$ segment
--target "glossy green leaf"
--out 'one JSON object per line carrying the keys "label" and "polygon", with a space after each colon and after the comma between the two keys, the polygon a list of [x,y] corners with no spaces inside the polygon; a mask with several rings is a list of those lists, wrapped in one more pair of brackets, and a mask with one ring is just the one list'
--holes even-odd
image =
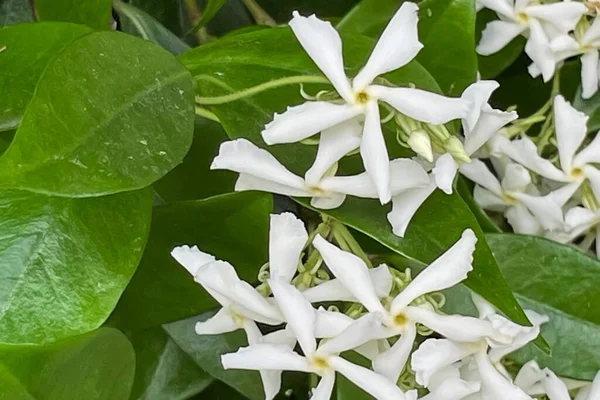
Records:
{"label": "glossy green leaf", "polygon": [[337,27],[340,31],[364,34],[371,37],[376,37],[381,34],[385,26],[402,4],[402,0],[362,0],[346,14],[338,24]]}
{"label": "glossy green leaf", "polygon": [[38,21],[54,21],[69,22],[86,25],[98,30],[106,30],[110,29],[111,22],[112,0],[35,0],[36,13]]}
{"label": "glossy green leaf", "polygon": [[90,32],[90,28],[80,25],[64,23],[37,23],[35,24],[25,24],[7,27],[0,29],[0,47],[6,47],[0,54],[0,70],[11,72],[0,74],[0,87],[2,87],[2,95],[0,111],[0,131],[14,129],[18,126],[27,105],[31,99],[36,85],[43,71],[52,58],[77,38]]}
{"label": "glossy green leaf", "polygon": [[224,382],[238,391],[251,400],[264,400],[264,392],[258,371],[229,370],[225,371],[221,366],[220,357],[224,353],[235,352],[239,348],[248,345],[244,332],[240,330],[230,333],[219,335],[208,335],[200,336],[196,334],[194,327],[196,322],[204,320],[212,316],[215,312],[209,312],[204,314],[168,324],[163,327],[167,333],[183,351],[187,353],[199,366],[215,378]]}
{"label": "glossy green leaf", "polygon": [[150,327],[195,315],[215,306],[216,302],[193,279],[190,274],[171,257],[170,252],[176,245],[196,245],[204,251],[233,264],[241,278],[251,282],[255,280],[259,269],[267,260],[267,249],[269,214],[272,208],[271,196],[263,193],[235,193],[210,198],[202,201],[175,203],[171,205],[155,207],[151,231],[145,253],[132,281],[122,296],[111,318],[109,323],[125,329],[138,329]]}
{"label": "glossy green leaf", "polygon": [[[515,320],[526,323],[525,316],[506,285],[475,218],[458,194],[447,196],[438,191],[422,206],[409,227],[405,239],[399,238],[393,234],[386,218],[389,207],[382,207],[375,201],[350,198],[338,209],[323,212],[369,236],[402,255],[427,264],[439,256],[459,238],[464,229],[472,228],[479,237],[475,258],[474,269],[466,283]],[[314,69],[287,29],[267,32],[262,31],[224,39],[183,54],[180,59],[192,70],[194,75],[208,74],[234,89],[246,88],[271,79],[302,73],[314,73]],[[246,137],[264,148],[260,135],[263,126],[271,120],[274,112],[281,112],[288,105],[300,104],[303,100],[295,87],[287,87],[223,105],[212,107],[230,137]],[[294,172],[303,174],[314,158],[314,147],[295,144],[268,148],[276,157]],[[345,34],[345,61],[351,76],[362,63],[371,49],[374,40],[360,36]],[[418,86],[430,89],[434,84],[429,76],[418,63],[414,62],[387,77],[391,82],[400,85],[412,82]],[[200,80],[199,85],[202,95],[207,96],[223,93],[223,89]],[[218,61],[226,56],[229,62],[225,65]],[[342,173],[347,172],[346,165],[341,165]]]}
{"label": "glossy green leaf", "polygon": [[184,2],[180,0],[176,1],[152,0],[129,0],[127,3],[143,11],[154,18],[162,25],[179,37],[184,35],[186,29],[184,22],[185,19]]}
{"label": "glossy green leaf", "polygon": [[206,0],[204,10],[203,8],[201,16],[196,22],[195,20],[192,27],[185,36],[196,32],[204,26],[214,17],[224,4],[227,0]]}
{"label": "glossy green leaf", "polygon": [[191,145],[194,119],[192,82],[189,74],[173,56],[152,43],[118,32],[94,32],[77,40],[64,50],[48,65],[38,83],[33,97],[26,110],[12,145],[0,159],[0,186],[71,197],[97,196],[141,188],[152,183],[181,162]]}
{"label": "glossy green leaf", "polygon": [[31,0],[3,0],[0,4],[0,27],[26,22],[34,22],[34,13]]}
{"label": "glossy green leaf", "polygon": [[15,132],[13,129],[12,131],[8,131],[1,133],[0,134],[0,155],[4,153],[4,152],[10,145],[14,137]]}
{"label": "glossy green leaf", "polygon": [[108,399],[123,400],[128,398],[133,380],[135,365],[135,358],[132,346],[122,333],[114,329],[103,328],[88,334],[47,346],[0,346],[0,398],[15,400],[62,400],[71,399],[104,400]]}
{"label": "glossy green leaf", "polygon": [[572,103],[574,107],[588,115],[589,119],[587,124],[588,132],[597,132],[600,128],[600,93],[596,93],[595,95],[588,99],[583,99],[581,96],[581,88],[578,88],[573,98]]}
{"label": "glossy green leaf", "polygon": [[219,145],[228,139],[227,135],[219,123],[205,119],[197,118],[195,126],[194,138],[191,148],[182,163],[153,185],[156,194],[165,202],[169,202],[201,199],[231,191],[237,174],[228,171],[210,170],[210,166],[218,151]]}
{"label": "glossy green leaf", "polygon": [[143,11],[127,3],[120,1],[115,1],[114,4],[115,9],[121,18],[120,21],[123,27],[123,31],[143,38],[159,45],[173,54],[177,55],[191,48],[173,33],[166,28],[150,15]]}
{"label": "glossy green leaf", "polygon": [[101,325],[111,312],[134,272],[142,255],[149,228],[151,205],[150,190],[146,190],[93,199],[72,199],[46,196],[20,191],[0,191],[0,303],[0,343],[47,343],[90,331]]}
{"label": "glossy green leaf", "polygon": [[128,336],[134,348],[136,357],[136,368],[134,384],[130,398],[142,400],[185,400],[196,394],[201,392],[214,381],[212,377],[199,368],[197,364],[184,352],[178,346],[165,332],[161,327],[156,327],[131,333]]}
{"label": "glossy green leaf", "polygon": [[502,231],[488,215],[474,200],[472,194],[472,184],[468,185],[466,178],[460,175],[457,181],[456,189],[462,200],[466,203],[478,222],[483,231],[487,233],[500,233]]}

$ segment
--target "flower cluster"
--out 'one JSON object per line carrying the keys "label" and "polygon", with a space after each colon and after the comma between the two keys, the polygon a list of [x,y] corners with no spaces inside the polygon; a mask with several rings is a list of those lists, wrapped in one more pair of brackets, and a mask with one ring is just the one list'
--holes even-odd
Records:
{"label": "flower cluster", "polygon": [[[497,313],[491,305],[474,294],[473,299],[479,313],[478,317],[445,314],[440,310],[443,297],[439,292],[463,281],[472,269],[472,255],[477,240],[472,231],[466,230],[455,244],[412,280],[409,271],[401,273],[383,264],[375,268],[369,267],[369,261],[334,245],[326,238],[339,237],[334,230],[344,228],[326,220],[309,234],[300,220],[290,213],[270,216],[269,261],[258,277],[265,283],[256,288],[240,279],[232,265],[203,252],[196,247],[182,246],[172,250],[173,257],[191,273],[196,281],[221,304],[222,308],[212,317],[196,324],[196,332],[201,335],[219,334],[244,329],[249,345],[221,357],[224,369],[259,370],[267,400],[272,399],[281,389],[281,371],[299,371],[319,376],[320,380],[312,394],[312,399],[330,399],[337,371],[375,398],[383,400],[450,399],[531,399],[530,395],[544,389],[553,400],[561,400],[566,397],[553,397],[552,390],[564,383],[547,370],[533,369],[534,363],[527,364],[514,382],[501,363],[505,356],[536,338],[546,317],[527,310],[532,327],[517,325]],[[370,363],[370,368],[355,364],[340,355],[351,350],[361,354]],[[581,399],[594,399],[600,389],[600,383],[596,382],[582,391]],[[418,341],[418,336],[428,336],[435,331],[436,337]],[[314,304],[336,304],[327,309]],[[339,239],[343,247],[348,247],[343,239]]]}

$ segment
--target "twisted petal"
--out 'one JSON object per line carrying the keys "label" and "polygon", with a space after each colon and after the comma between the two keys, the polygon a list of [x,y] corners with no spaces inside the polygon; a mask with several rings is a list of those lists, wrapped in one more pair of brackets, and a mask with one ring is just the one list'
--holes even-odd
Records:
{"label": "twisted petal", "polygon": [[338,356],[330,357],[328,361],[331,367],[351,381],[357,386],[378,400],[406,400],[405,395],[396,384],[391,382],[384,377],[366,368],[353,364]]}
{"label": "twisted petal", "polygon": [[525,10],[527,16],[540,19],[553,25],[560,32],[566,33],[574,29],[580,18],[586,13],[587,9],[583,3],[573,2],[562,2],[558,3],[539,5],[534,5],[528,6]]}
{"label": "twisted petal", "polygon": [[581,62],[582,66],[581,73],[582,97],[584,99],[589,99],[598,91],[599,83],[599,60],[600,54],[598,50],[589,50],[581,56]]}
{"label": "twisted petal", "polygon": [[491,173],[485,163],[480,160],[474,159],[470,162],[472,163],[464,164],[460,167],[460,173],[472,181],[485,188],[494,194],[499,197],[503,197],[503,191],[501,186],[494,174]]}
{"label": "twisted petal", "polygon": [[344,71],[342,48],[342,42],[338,33],[328,21],[323,21],[319,19],[314,15],[307,17],[303,17],[296,11],[294,11],[292,20],[288,23],[301,45],[317,66],[328,78],[342,98],[349,102],[353,101],[352,90]]}
{"label": "twisted petal", "polygon": [[477,122],[472,130],[465,130],[465,138],[464,147],[465,151],[468,155],[472,155],[474,153],[490,140],[504,126],[518,117],[516,111],[506,112],[499,110],[491,109],[491,107],[484,107]]}
{"label": "twisted petal", "polygon": [[290,213],[283,213],[278,215],[272,214],[270,218],[269,245],[269,269],[272,278],[278,277],[286,282],[290,282],[296,272],[302,250],[308,239],[308,234],[302,221]]}
{"label": "twisted petal", "polygon": [[434,124],[443,124],[455,119],[460,119],[467,116],[469,109],[469,102],[460,98],[452,98],[418,89],[408,88],[395,88],[373,85],[370,88],[371,94],[389,104],[400,112],[418,121]]}
{"label": "twisted petal", "polygon": [[416,336],[416,326],[412,323],[408,323],[398,341],[388,350],[379,354],[373,361],[373,370],[387,378],[392,382],[397,382],[400,375],[407,361],[412,349]]}
{"label": "twisted petal", "polygon": [[266,125],[262,133],[263,140],[269,145],[281,143],[292,143],[300,141],[343,122],[352,119],[362,113],[361,108],[346,104],[341,105],[320,101],[310,101],[294,107],[290,107],[282,114],[275,114],[273,121]]}
{"label": "twisted petal", "polygon": [[439,188],[447,194],[452,194],[453,189],[453,185],[454,179],[458,170],[458,165],[455,161],[453,157],[450,153],[445,153],[438,158],[432,171],[437,187]]}
{"label": "twisted petal", "polygon": [[197,322],[195,326],[195,332],[199,335],[209,335],[220,334],[234,331],[240,328],[227,308],[221,308],[216,314],[205,321]]}
{"label": "twisted petal", "polygon": [[415,299],[424,294],[449,288],[466,279],[467,275],[472,269],[473,254],[477,240],[475,235],[472,230],[468,229],[463,232],[461,237],[455,244],[420,273],[392,302],[391,309],[394,314],[398,314]]}
{"label": "twisted petal", "polygon": [[530,138],[525,136],[522,139],[510,141],[504,141],[499,144],[499,150],[513,160],[534,172],[551,180],[562,182],[568,182],[570,179],[565,173],[554,166],[549,160],[545,159],[538,155],[536,145],[532,142]]}
{"label": "twisted petal", "polygon": [[561,206],[556,201],[551,194],[544,196],[534,196],[518,192],[511,192],[510,195],[515,198],[525,206],[536,218],[539,223],[547,230],[561,230],[564,226],[564,220]]}
{"label": "twisted petal", "polygon": [[392,18],[379,39],[366,64],[363,68],[353,80],[353,86],[355,90],[362,90],[373,81],[373,79],[379,75],[395,70],[403,66],[415,58],[417,54],[422,48],[423,44],[419,42],[417,25],[418,21],[418,7],[415,3],[405,2]]}
{"label": "twisted petal", "polygon": [[543,381],[542,381],[547,395],[550,399],[555,400],[571,400],[571,395],[570,397],[569,391],[566,385],[562,380],[558,378],[554,372],[547,368],[544,368],[542,371],[544,375]]}
{"label": "twisted petal", "polygon": [[505,216],[508,222],[516,233],[519,233],[533,235],[540,233],[541,227],[537,220],[523,204],[519,203],[509,208],[505,213]]}
{"label": "twisted petal", "polygon": [[383,335],[383,329],[382,325],[383,315],[377,312],[375,313],[368,313],[353,322],[344,330],[338,335],[322,344],[317,350],[317,354],[326,355],[336,355],[345,351],[353,349],[366,343],[374,339],[380,339]]}
{"label": "twisted petal", "polygon": [[534,386],[540,382],[544,378],[544,374],[535,360],[531,360],[523,365],[517,374],[514,380],[514,384],[516,385],[524,391],[530,393]]}
{"label": "twisted petal", "polygon": [[363,162],[366,171],[371,178],[377,191],[381,204],[385,204],[391,200],[390,171],[389,158],[381,127],[378,104],[370,101],[367,105],[362,142],[361,141],[360,152]]}
{"label": "twisted petal", "polygon": [[571,171],[573,159],[576,152],[583,142],[587,132],[587,125],[588,117],[583,113],[578,111],[569,104],[562,96],[559,95],[554,98],[554,107],[555,129],[561,168],[566,172]]}
{"label": "twisted petal", "polygon": [[324,130],[321,132],[317,154],[315,161],[305,175],[306,184],[313,186],[317,186],[320,180],[331,167],[343,157],[347,154],[359,148],[361,141],[362,128],[357,119],[354,118]]}
{"label": "twisted petal", "polygon": [[277,279],[269,279],[268,283],[289,327],[295,334],[302,349],[305,354],[312,354],[316,349],[316,341],[314,333],[316,321],[316,314],[314,309],[310,303],[305,299],[301,292],[293,286],[287,283]]}
{"label": "twisted petal", "polygon": [[545,315],[539,314],[531,310],[524,310],[527,316],[532,325],[531,327],[521,327],[520,331],[514,338],[510,345],[492,348],[489,352],[489,357],[492,362],[499,362],[504,356],[521,348],[533,340],[539,335],[541,326],[544,323],[548,322],[549,318]]}
{"label": "twisted petal", "polygon": [[416,382],[426,387],[429,387],[431,378],[439,371],[472,354],[476,349],[471,345],[467,343],[459,343],[446,339],[426,339],[412,355],[411,360],[411,366],[415,373]]}
{"label": "twisted petal", "polygon": [[496,53],[507,45],[524,31],[526,27],[515,22],[496,20],[488,23],[482,32],[481,38],[476,48],[478,54],[486,56]]}
{"label": "twisted petal", "polygon": [[468,132],[472,130],[479,119],[483,107],[487,105],[492,92],[499,87],[498,82],[490,80],[481,80],[472,84],[466,88],[460,97],[470,102],[469,112],[463,121],[464,131]]}
{"label": "twisted petal", "polygon": [[317,234],[313,242],[314,247],[318,250],[327,266],[339,280],[354,296],[362,304],[371,312],[380,311],[378,312],[386,313],[380,302],[366,264],[358,257],[353,254],[343,251],[327,241]]}
{"label": "twisted petal", "polygon": [[468,382],[461,379],[453,378],[445,381],[438,387],[430,392],[429,394],[421,398],[421,400],[459,400],[479,391],[481,386],[478,382]]}
{"label": "twisted petal", "polygon": [[392,227],[393,233],[400,237],[404,237],[407,228],[412,218],[419,208],[431,194],[432,194],[436,187],[435,183],[430,181],[429,186],[421,188],[410,189],[402,192],[396,195],[392,198],[392,209],[390,213],[388,213],[387,218]]}
{"label": "twisted petal", "polygon": [[516,386],[509,381],[492,365],[485,352],[480,352],[475,355],[475,359],[478,367],[481,379],[481,395],[487,400],[503,400],[507,399],[516,400],[532,400],[530,396],[529,396]]}
{"label": "twisted petal", "polygon": [[313,391],[312,396],[309,400],[328,400],[331,398],[335,381],[335,371],[328,370],[322,375],[320,380],[317,386]]}
{"label": "twisted petal", "polygon": [[552,77],[554,75],[556,63],[554,54],[550,47],[549,40],[540,23],[540,22],[535,19],[530,19],[529,24],[529,37],[525,46],[525,51],[538,68],[542,75],[544,82],[548,82]]}
{"label": "twisted petal", "polygon": [[194,276],[201,267],[216,260],[214,256],[199,250],[197,246],[190,247],[185,245],[174,248],[171,252],[171,256],[180,264],[192,275]]}
{"label": "twisted petal", "polygon": [[260,343],[243,348],[240,348],[237,352],[221,355],[221,362],[224,369],[264,370],[277,371],[289,371],[310,372],[311,370],[309,363],[305,358],[292,351],[289,346],[274,344]]}

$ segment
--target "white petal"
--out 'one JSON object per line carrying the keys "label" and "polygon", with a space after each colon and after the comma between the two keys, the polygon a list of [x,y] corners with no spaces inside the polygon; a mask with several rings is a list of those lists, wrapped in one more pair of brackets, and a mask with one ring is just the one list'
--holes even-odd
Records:
{"label": "white petal", "polygon": [[397,382],[400,375],[405,365],[412,350],[416,335],[416,326],[410,322],[405,328],[401,336],[395,344],[388,350],[378,355],[373,361],[373,370],[389,379],[392,382]]}
{"label": "white petal", "polygon": [[321,374],[321,379],[316,388],[314,389],[310,400],[328,400],[331,398],[335,381],[335,371],[326,371],[322,376]]}
{"label": "white petal", "polygon": [[428,388],[431,379],[435,374],[444,368],[472,354],[476,349],[472,345],[465,343],[459,343],[446,339],[426,339],[412,355],[411,360],[411,367],[415,373],[416,382]]}
{"label": "white petal", "polygon": [[198,270],[204,265],[216,260],[214,256],[199,250],[197,246],[190,247],[185,245],[174,248],[171,252],[171,256],[188,271],[191,275],[195,275]]}
{"label": "white petal", "polygon": [[[572,198],[579,188],[583,182],[583,180],[579,180],[562,186],[557,189],[550,192],[549,194],[552,198],[556,204],[558,204],[561,208],[564,207],[567,202]],[[589,168],[585,166],[584,173],[586,168]]]}
{"label": "white petal", "polygon": [[441,315],[433,311],[424,308],[408,306],[405,313],[408,319],[421,323],[432,330],[451,340],[462,342],[474,342],[496,334],[489,322],[472,317],[457,315]]}
{"label": "white petal", "polygon": [[216,314],[205,321],[197,322],[195,326],[195,332],[199,335],[209,335],[220,334],[234,331],[241,328],[236,322],[227,308],[221,308]]}
{"label": "white petal", "polygon": [[482,109],[488,102],[491,96],[492,92],[496,90],[499,86],[498,82],[490,80],[481,80],[475,82],[465,89],[460,98],[467,99],[470,103],[469,111],[465,119],[463,120],[465,128],[465,132],[471,131],[479,119]]}
{"label": "white petal", "polygon": [[599,54],[598,50],[589,50],[581,56],[581,61],[582,65],[581,74],[582,98],[588,99],[598,92],[599,80],[598,72],[599,64]]}
{"label": "white petal", "polygon": [[316,319],[316,313],[313,307],[295,287],[285,282],[275,279],[269,279],[268,283],[279,306],[290,328],[296,336],[304,354],[312,354],[316,349],[316,342],[314,334]]}
{"label": "white petal", "polygon": [[496,20],[488,23],[482,32],[481,38],[476,48],[478,54],[486,56],[496,53],[507,45],[524,31],[525,27],[517,23],[498,20]]}
{"label": "white petal", "polygon": [[405,190],[415,188],[424,188],[429,186],[430,182],[428,174],[422,166],[415,160],[398,158],[400,159],[395,159],[390,162],[391,186],[392,196],[394,196]]}
{"label": "white petal", "polygon": [[514,385],[498,372],[490,362],[485,352],[480,352],[475,355],[475,359],[481,376],[481,393],[484,399],[489,400],[504,400],[508,399],[515,400],[532,400],[530,396],[523,392],[521,389]]}
{"label": "white petal", "polygon": [[567,173],[571,172],[573,158],[577,150],[581,145],[586,135],[588,117],[583,113],[578,111],[569,104],[562,96],[559,95],[554,98],[554,115],[556,136],[561,167]]}
{"label": "white petal", "polygon": [[246,139],[238,139],[221,144],[218,156],[212,162],[211,169],[224,169],[253,176],[265,180],[293,188],[300,189],[304,188],[304,180],[289,171],[267,151],[258,147]]}
{"label": "white petal", "polygon": [[374,78],[382,74],[398,69],[414,59],[423,46],[418,39],[418,28],[417,30],[418,17],[417,13],[418,7],[415,3],[405,2],[391,19],[377,43],[366,64],[363,68],[353,80],[353,88],[356,90],[362,90],[373,81]]}
{"label": "white petal", "polygon": [[598,222],[596,214],[592,211],[586,208],[582,207],[574,207],[565,212],[565,222],[567,229],[572,230],[572,229],[586,231]]}
{"label": "white petal", "polygon": [[465,152],[469,155],[471,155],[481,148],[485,144],[504,126],[518,117],[516,111],[506,112],[485,107],[481,113],[479,119],[472,130],[468,131],[465,130],[465,139],[464,146]]}
{"label": "white petal", "polygon": [[339,312],[328,311],[321,307],[316,311],[316,320],[314,333],[316,338],[331,338],[340,334],[355,321],[348,316]]}
{"label": "white petal", "polygon": [[516,162],[522,165],[530,170],[551,180],[554,180],[560,182],[568,182],[570,179],[565,173],[554,166],[549,160],[545,159],[538,155],[536,146],[529,137],[524,137],[518,140],[506,141],[501,143],[499,150]]}
{"label": "white petal", "polygon": [[443,254],[434,261],[418,275],[412,281],[392,302],[391,309],[394,314],[399,313],[414,300],[418,297],[424,294],[442,290],[453,286],[466,279],[467,275],[472,269],[473,254],[477,240],[472,230],[467,229],[462,234],[461,238]]}
{"label": "white petal", "polygon": [[326,75],[342,98],[349,102],[353,101],[352,91],[349,83],[344,71],[344,67],[342,51],[342,42],[338,33],[328,21],[323,21],[319,19],[314,15],[308,17],[304,17],[294,10],[293,18],[288,24],[304,49],[322,72]]}
{"label": "white petal", "polygon": [[600,199],[600,171],[596,168],[589,165],[584,166],[584,174],[586,178],[587,178],[589,182],[593,192],[596,199]]}
{"label": "white petal", "polygon": [[322,131],[320,135],[319,144],[316,158],[313,164],[304,176],[307,184],[313,186],[318,186],[320,180],[331,167],[343,157],[347,154],[355,150],[360,146],[361,140],[362,128],[357,119],[354,118]]}
{"label": "white petal", "polygon": [[372,95],[384,101],[389,104],[400,112],[418,121],[434,124],[443,124],[455,119],[463,118],[468,114],[469,102],[460,98],[452,98],[418,89],[408,88],[395,88],[373,85],[370,88]]}
{"label": "white petal", "polygon": [[326,355],[336,355],[345,351],[353,349],[374,339],[380,339],[383,332],[382,321],[384,316],[380,313],[367,313],[356,320],[337,336],[327,341],[317,349],[317,354]]}
{"label": "white petal", "polygon": [[327,241],[317,234],[313,242],[313,246],[318,250],[327,266],[332,272],[355,297],[362,304],[370,311],[374,312],[377,311],[384,313],[385,311],[379,300],[372,280],[366,265],[360,258],[353,254],[343,251]]}
{"label": "white petal", "polygon": [[346,196],[340,193],[330,193],[326,196],[320,197],[313,197],[311,200],[311,206],[315,208],[325,210],[334,209],[340,206],[345,200]]}
{"label": "white petal", "polygon": [[281,387],[282,378],[281,380],[282,371],[271,371],[263,370],[259,371],[265,394],[265,400],[271,400],[280,392]]}
{"label": "white petal", "polygon": [[329,192],[335,192],[362,198],[372,198],[377,199],[378,197],[377,191],[373,181],[367,172],[365,172],[360,174],[348,176],[330,176],[323,178],[319,184],[319,187],[323,190]]}
{"label": "white petal", "polygon": [[376,340],[372,340],[363,344],[363,345],[357,347],[353,350],[369,360],[373,361],[374,359],[382,353],[390,349],[389,342],[385,339],[380,339]]}
{"label": "white petal", "polygon": [[270,220],[269,243],[269,267],[271,278],[278,277],[286,282],[290,282],[296,272],[302,250],[308,239],[308,235],[303,222],[291,213],[283,213],[276,215],[271,213]]}
{"label": "white petal", "polygon": [[450,153],[445,153],[437,159],[434,167],[432,173],[435,179],[437,187],[439,188],[447,194],[452,194],[453,189],[453,185],[454,179],[458,170],[458,166],[454,159]]}
{"label": "white petal", "polygon": [[547,230],[561,230],[564,226],[564,219],[562,209],[551,195],[543,196],[532,196],[524,193],[514,192],[510,192],[510,195],[526,206],[529,211],[533,214],[541,225]]}
{"label": "white petal", "polygon": [[285,345],[293,349],[297,342],[297,340],[294,334],[290,329],[286,327],[285,329],[281,329],[267,334],[263,336],[260,341],[262,343],[274,344],[281,345]]}
{"label": "white petal", "polygon": [[[234,190],[237,191],[260,191],[279,194],[288,196],[307,197],[312,197],[313,194],[302,188],[288,186],[277,183],[266,179],[258,178],[254,176],[242,173],[241,173],[236,182]],[[300,184],[301,178],[294,175],[294,177],[299,179],[297,186]]]}
{"label": "white petal", "polygon": [[531,183],[531,177],[529,171],[525,168],[519,164],[513,163],[508,163],[505,168],[505,174],[503,179],[501,185],[504,191],[516,191],[521,192],[525,191],[526,187]]}
{"label": "white petal", "polygon": [[509,208],[505,213],[505,217],[513,229],[515,233],[534,235],[540,234],[541,226],[537,220],[524,205],[519,203]]}
{"label": "white petal", "polygon": [[558,53],[568,53],[572,54],[578,52],[581,46],[575,38],[565,33],[553,38],[550,42],[550,46],[553,52]]}
{"label": "white petal", "polygon": [[459,379],[448,379],[442,383],[442,384],[427,395],[421,398],[421,400],[459,400],[479,391],[481,385],[477,382],[469,382]]}
{"label": "white petal", "polygon": [[494,175],[490,171],[484,162],[480,160],[474,159],[470,163],[464,164],[460,167],[460,173],[472,181],[485,188],[501,198],[503,193],[500,183]]}
{"label": "white petal", "polygon": [[361,141],[360,152],[366,172],[369,174],[375,186],[381,204],[385,204],[391,200],[390,172],[389,158],[382,131],[378,106],[376,102],[369,102],[367,105],[362,142]]}
{"label": "white petal", "polygon": [[340,357],[331,357],[328,361],[331,367],[351,381],[357,386],[378,400],[406,400],[406,397],[399,387],[384,377],[368,369],[351,363]]}
{"label": "white petal", "polygon": [[474,304],[477,309],[479,318],[484,319],[492,315],[496,314],[496,310],[493,305],[486,300],[482,297],[474,292],[471,292],[471,298]]}
{"label": "white petal", "polygon": [[408,390],[405,394],[406,400],[418,400],[418,393],[417,389],[410,389],[412,390]]}
{"label": "white petal", "polygon": [[598,400],[599,397],[600,399],[600,370],[595,376],[595,377],[591,385],[590,390],[588,396],[588,400]]}
{"label": "white petal", "polygon": [[266,125],[262,133],[263,140],[269,145],[281,143],[292,143],[300,141],[343,122],[352,119],[357,116],[362,112],[361,108],[345,104],[341,105],[320,101],[310,101],[298,106],[290,107],[282,114],[275,114],[273,121]]}
{"label": "white petal", "polygon": [[288,346],[272,344],[261,343],[240,349],[234,353],[225,354],[221,356],[221,362],[224,369],[264,370],[277,371],[283,370],[288,371],[310,372],[311,369],[307,360],[303,357],[292,351]]}
{"label": "white petal", "polygon": [[431,182],[429,186],[422,188],[409,189],[398,194],[392,198],[392,209],[390,213],[388,213],[387,218],[392,227],[393,233],[400,237],[404,237],[407,228],[412,218],[419,208],[431,194],[432,194],[436,187],[435,183]]}
{"label": "white petal", "polygon": [[577,154],[574,159],[574,165],[580,167],[585,165],[589,163],[600,163],[600,135],[596,134],[590,143]]}
{"label": "white petal", "polygon": [[521,327],[521,332],[516,335],[510,345],[493,348],[489,351],[489,357],[492,362],[499,362],[504,356],[521,348],[539,336],[541,325],[549,320],[547,316],[536,313],[531,310],[524,310],[529,320],[532,324],[532,327]]}
{"label": "white petal", "polygon": [[457,379],[461,379],[461,372],[459,367],[461,366],[461,362],[457,362],[455,363],[443,368],[435,373],[429,380],[428,390],[433,391],[442,385],[446,380]]}
{"label": "white petal", "polygon": [[530,394],[530,390],[546,376],[539,367],[539,366],[535,360],[531,360],[523,365],[520,369],[515,378],[514,383],[524,391]]}
{"label": "white petal", "polygon": [[500,197],[488,190],[476,185],[474,188],[473,197],[475,202],[482,208],[486,210],[503,212],[507,207],[507,203],[504,198]]}
{"label": "white petal", "polygon": [[568,389],[564,382],[557,377],[554,372],[547,368],[544,368],[543,373],[545,374],[545,378],[543,380],[544,387],[546,391],[548,397],[553,400],[571,400]]}
{"label": "white petal", "polygon": [[515,6],[514,1],[500,0],[478,0],[482,7],[484,7],[494,11],[499,14],[508,19],[512,19],[515,11]]}
{"label": "white petal", "polygon": [[551,24],[561,32],[568,32],[574,29],[580,18],[586,13],[587,9],[583,3],[575,2],[561,2],[549,4],[528,6],[525,11],[528,16],[540,19]]}
{"label": "white petal", "polygon": [[541,72],[544,82],[548,82],[553,76],[555,71],[556,61],[553,53],[550,47],[549,40],[540,23],[535,19],[530,19],[529,24],[529,37],[525,46],[525,52],[536,65]]}

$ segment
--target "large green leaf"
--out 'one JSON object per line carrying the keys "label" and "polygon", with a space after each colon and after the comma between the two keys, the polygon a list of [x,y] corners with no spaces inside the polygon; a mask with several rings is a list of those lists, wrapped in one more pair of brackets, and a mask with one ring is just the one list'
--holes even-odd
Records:
{"label": "large green leaf", "polygon": [[5,50],[0,54],[0,69],[6,73],[0,74],[0,87],[2,87],[2,97],[0,111],[0,131],[16,128],[19,124],[25,108],[30,101],[39,78],[49,61],[75,39],[90,32],[90,28],[80,25],[64,23],[37,23],[35,24],[24,24],[7,27],[0,29],[0,47],[6,46]]}
{"label": "large green leaf", "polygon": [[14,400],[62,400],[71,399],[104,400],[109,399],[124,400],[128,398],[133,381],[135,365],[135,357],[131,344],[122,333],[114,329],[103,328],[89,334],[46,346],[0,346],[0,398]]}
{"label": "large green leaf", "polygon": [[243,280],[254,281],[262,264],[267,261],[268,220],[271,209],[271,196],[261,193],[234,193],[210,198],[202,201],[177,203],[155,208],[150,235],[145,253],[135,275],[110,319],[109,323],[125,329],[140,329],[182,319],[214,307],[216,303],[170,255],[171,250],[178,245],[196,245],[202,250],[232,263]]}
{"label": "large green leaf", "polygon": [[[516,321],[526,323],[526,318],[505,283],[486,243],[476,219],[457,193],[449,196],[437,192],[427,200],[416,215],[404,239],[394,235],[386,219],[387,207],[382,207],[375,201],[350,198],[341,208],[324,212],[353,227],[406,257],[425,263],[433,261],[457,240],[464,229],[472,228],[479,238],[475,256],[474,269],[466,283]],[[261,31],[221,40],[183,54],[180,59],[190,68],[194,75],[208,74],[234,89],[246,88],[271,79],[302,73],[314,73],[315,69],[296,43],[289,30]],[[281,112],[288,105],[298,104],[303,101],[295,88],[288,87],[212,108],[219,118],[230,137],[246,137],[264,148],[259,133],[275,112]],[[314,158],[314,146],[295,145],[275,146],[268,149],[292,171],[303,174]],[[354,35],[344,35],[346,64],[350,73],[356,71],[371,49],[374,40]],[[413,62],[386,78],[398,85],[414,82],[418,87],[430,89],[435,86],[427,72],[417,63]],[[203,96],[222,94],[223,88],[218,89],[204,81],[198,81]],[[221,57],[227,57],[228,63],[224,65]]]}
{"label": "large green leaf", "polygon": [[20,191],[0,191],[0,303],[0,343],[47,343],[93,330],[102,324],[114,307],[138,265],[148,234],[151,209],[151,191],[146,190],[92,199],[72,199],[46,196]]}
{"label": "large green leaf", "polygon": [[106,30],[110,29],[112,6],[112,0],[35,0],[36,15],[39,21],[56,21],[77,23],[86,25],[99,30]]}
{"label": "large green leaf", "polygon": [[189,74],[172,55],[149,42],[118,32],[94,32],[75,41],[65,49],[48,65],[38,83],[34,94],[26,110],[12,145],[0,159],[0,186],[73,197],[97,196],[141,188],[157,180],[181,161],[191,145],[194,119],[192,82]]}
{"label": "large green leaf", "polygon": [[212,377],[200,369],[196,363],[169,337],[161,327],[156,327],[127,334],[134,348],[136,357],[136,374],[130,400],[161,400],[165,399],[174,400],[185,400],[196,394],[201,392],[214,381]]}
{"label": "large green leaf", "polygon": [[31,0],[3,0],[0,4],[0,26],[5,26],[25,22],[33,22],[34,18],[34,13]]}

